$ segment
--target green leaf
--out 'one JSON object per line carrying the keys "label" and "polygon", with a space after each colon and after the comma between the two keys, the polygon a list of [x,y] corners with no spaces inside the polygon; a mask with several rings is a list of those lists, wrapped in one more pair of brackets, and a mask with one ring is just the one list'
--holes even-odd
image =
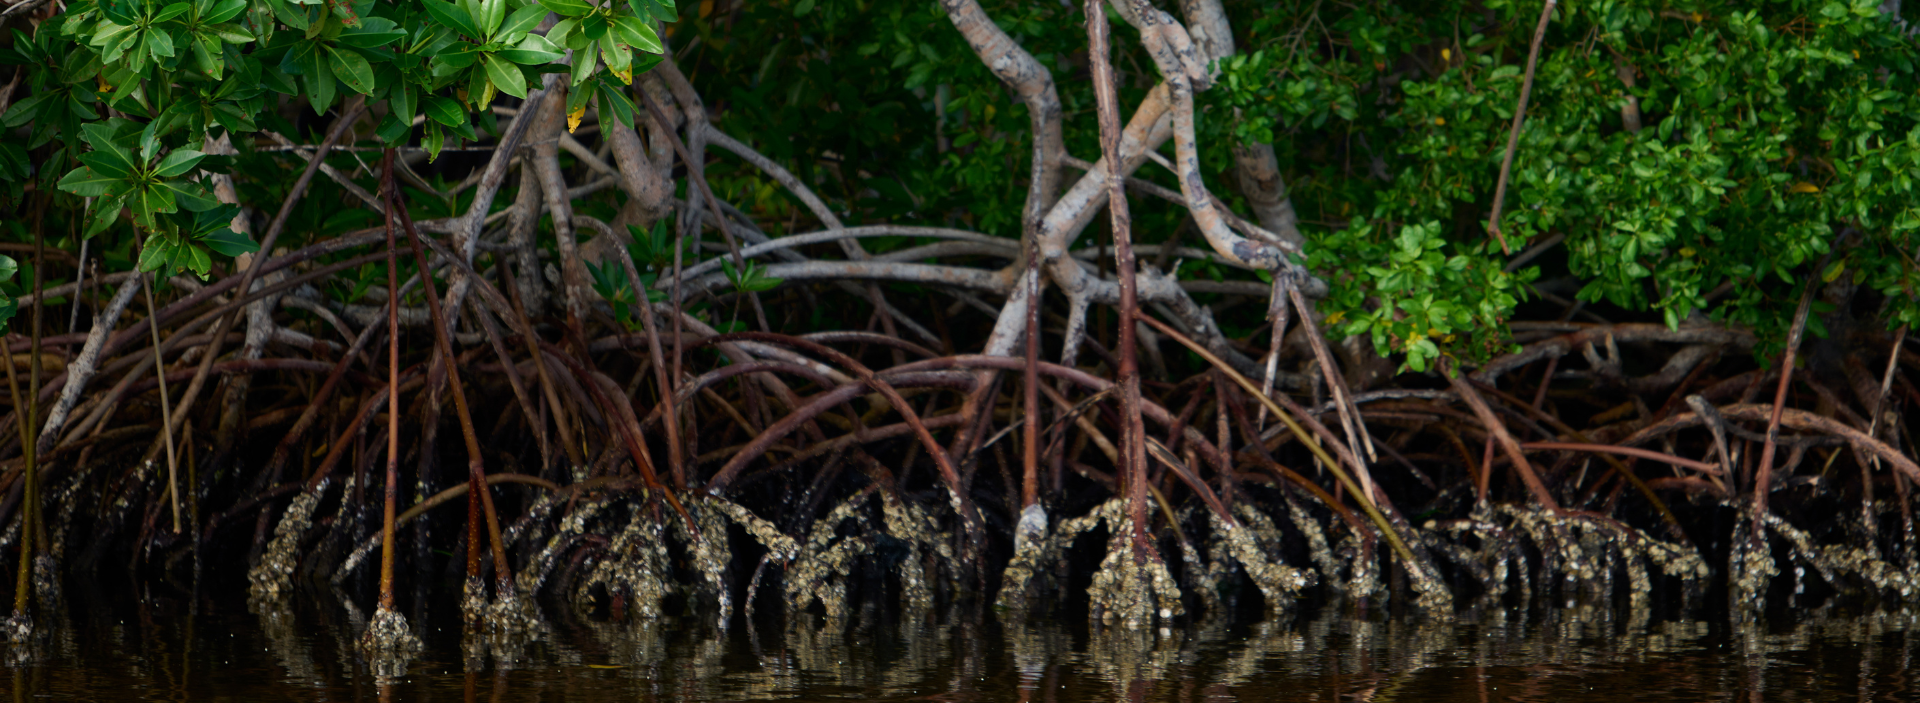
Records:
{"label": "green leaf", "polygon": [[599,62],[592,52],[576,52],[571,68],[570,74],[572,86],[578,86],[592,75]]}
{"label": "green leaf", "polygon": [[161,224],[154,218],[160,214],[177,212],[178,206],[172,189],[157,184],[135,189],[129,196],[128,204],[141,227],[148,230],[159,230]]}
{"label": "green leaf", "polygon": [[399,146],[411,132],[411,119],[401,117],[397,111],[393,111],[385,116],[375,130],[375,135],[389,146]]}
{"label": "green leaf", "polygon": [[642,51],[658,54],[663,52],[657,35],[651,25],[637,17],[623,16],[614,19],[614,31],[617,38],[624,43]]}
{"label": "green leaf", "polygon": [[539,4],[564,17],[579,17],[585,15],[593,10],[593,6],[582,0],[539,0]]}
{"label": "green leaf", "polygon": [[474,24],[466,11],[450,3],[441,2],[437,0],[421,0],[422,4],[435,21],[468,37],[479,38],[483,36]]}
{"label": "green leaf", "polygon": [[431,120],[450,127],[459,125],[467,122],[468,114],[458,101],[450,98],[439,96],[429,96],[424,105],[424,110]]}
{"label": "green leaf", "polygon": [[496,38],[496,32],[502,26],[502,22],[505,16],[506,0],[481,0],[480,5],[481,13],[475,18],[488,38]]}
{"label": "green leaf", "polygon": [[188,12],[191,7],[188,3],[182,2],[167,5],[158,12],[153,15],[149,21],[153,24],[158,24],[172,19]]}
{"label": "green leaf", "polygon": [[175,56],[173,39],[168,32],[158,29],[149,29],[145,33],[149,53],[157,63],[161,58],[169,58]]}
{"label": "green leaf", "polygon": [[155,168],[152,175],[161,178],[174,178],[190,172],[205,156],[203,152],[187,149],[178,149],[168,154]]}
{"label": "green leaf", "polygon": [[124,184],[123,177],[116,177],[87,166],[82,166],[66,174],[58,183],[58,189],[83,197],[100,197],[108,194],[115,186]]}
{"label": "green leaf", "polygon": [[435,160],[443,148],[444,144],[444,134],[439,124],[429,120],[425,125],[426,129],[426,134],[423,144],[427,149],[429,154],[429,163]]}
{"label": "green leaf", "polygon": [[123,195],[106,195],[95,201],[90,210],[90,218],[86,229],[83,234],[83,238],[90,238],[106,230],[118,221],[120,212],[124,205],[125,199]]}
{"label": "green leaf", "polygon": [[137,267],[140,272],[147,273],[158,271],[170,264],[172,244],[168,239],[159,236],[150,237],[141,249],[137,262]]}
{"label": "green leaf", "polygon": [[364,95],[370,95],[374,92],[375,84],[373,68],[364,56],[353,50],[334,47],[329,49],[330,66],[337,77],[350,88]]}
{"label": "green leaf", "polygon": [[[547,14],[548,9],[538,4],[529,4],[507,16],[496,32],[497,38],[503,41],[513,42],[518,40],[516,35],[528,32],[537,27]],[[552,31],[558,31],[560,26],[556,25]]]}
{"label": "green leaf", "polygon": [[493,54],[487,54],[484,61],[487,74],[492,85],[500,91],[518,98],[525,99],[527,95],[527,87],[524,76],[516,65]]}
{"label": "green leaf", "polygon": [[235,257],[245,253],[251,253],[259,251],[259,243],[226,227],[222,227],[215,231],[203,234],[199,237],[199,241],[216,253],[229,257]]}
{"label": "green leaf", "polygon": [[248,5],[247,0],[217,0],[214,4],[212,10],[202,15],[200,21],[204,24],[216,24],[226,22],[236,17],[244,11]]}
{"label": "green leaf", "polygon": [[106,151],[93,151],[81,155],[77,158],[81,163],[110,178],[123,179],[129,178],[137,166],[122,155]]}
{"label": "green leaf", "polygon": [[499,56],[513,63],[523,65],[539,65],[553,63],[564,59],[564,52],[544,37],[529,33],[517,48],[494,52]]}
{"label": "green leaf", "polygon": [[401,29],[390,19],[378,17],[363,18],[359,27],[343,31],[338,38],[340,43],[357,48],[366,49],[376,48],[403,39],[407,36],[407,32]]}

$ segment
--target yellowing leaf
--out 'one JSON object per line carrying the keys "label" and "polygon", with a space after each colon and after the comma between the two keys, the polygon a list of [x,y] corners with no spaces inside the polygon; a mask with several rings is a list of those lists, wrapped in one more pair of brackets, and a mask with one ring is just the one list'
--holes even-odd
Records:
{"label": "yellowing leaf", "polygon": [[1844,259],[1833,263],[1822,277],[1823,282],[1827,283],[1831,283],[1839,277],[1844,271],[1846,267]]}
{"label": "yellowing leaf", "polygon": [[1447,121],[1442,117],[1437,117],[1433,119],[1436,126],[1445,126]]}
{"label": "yellowing leaf", "polygon": [[1450,49],[1446,48],[1442,48],[1440,55],[1443,62],[1451,62],[1451,54]]}
{"label": "yellowing leaf", "polygon": [[583,105],[569,111],[567,116],[568,128],[568,133],[573,133],[577,128],[584,116],[585,112],[585,106]]}
{"label": "yellowing leaf", "polygon": [[1798,194],[1809,194],[1822,192],[1820,188],[1812,183],[1803,181],[1793,184],[1788,190],[1789,193]]}
{"label": "yellowing leaf", "polygon": [[610,71],[617,77],[621,79],[624,84],[631,85],[632,81],[632,76],[633,70],[631,64],[628,65],[619,70],[615,70],[609,67]]}

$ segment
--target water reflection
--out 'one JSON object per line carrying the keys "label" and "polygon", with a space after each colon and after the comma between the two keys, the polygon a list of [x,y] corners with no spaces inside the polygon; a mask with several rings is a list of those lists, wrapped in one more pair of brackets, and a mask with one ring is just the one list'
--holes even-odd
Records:
{"label": "water reflection", "polygon": [[707,701],[765,700],[1132,701],[1603,701],[1912,700],[1913,612],[1855,613],[1832,607],[1797,612],[1795,621],[1726,626],[1725,620],[1658,619],[1636,612],[1580,605],[1523,612],[1488,606],[1467,609],[1453,621],[1365,616],[1326,609],[1259,623],[1207,623],[1169,631],[1087,630],[1079,617],[1002,624],[992,613],[859,610],[841,627],[772,623],[723,629],[691,616],[617,625],[553,613],[537,639],[504,641],[461,636],[454,617],[419,628],[428,646],[399,673],[382,677],[354,647],[361,618],[323,597],[245,608],[240,598],[204,598],[196,602],[151,595],[134,602],[77,602],[62,634],[8,650],[4,669],[13,700],[411,700],[460,696],[462,700]]}

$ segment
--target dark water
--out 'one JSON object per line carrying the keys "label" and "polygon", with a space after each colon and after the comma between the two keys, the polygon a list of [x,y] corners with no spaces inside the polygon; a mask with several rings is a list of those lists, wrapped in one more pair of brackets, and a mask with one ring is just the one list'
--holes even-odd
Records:
{"label": "dark water", "polygon": [[690,619],[620,625],[578,620],[552,620],[538,641],[507,644],[461,637],[451,623],[426,628],[427,649],[396,678],[376,678],[352,647],[359,617],[331,601],[308,601],[265,615],[250,611],[243,595],[190,599],[145,594],[139,598],[71,603],[62,631],[28,648],[11,647],[0,673],[14,701],[738,701],[1123,701],[1909,701],[1920,699],[1911,675],[1920,618],[1911,613],[1842,613],[1833,608],[1784,613],[1791,621],[1738,629],[1717,619],[1646,621],[1645,616],[1579,607],[1527,612],[1479,610],[1448,623],[1321,611],[1282,620],[1145,633],[1088,631],[1081,618],[1019,626],[1000,625],[991,613],[866,617],[844,628],[763,626],[720,631]]}

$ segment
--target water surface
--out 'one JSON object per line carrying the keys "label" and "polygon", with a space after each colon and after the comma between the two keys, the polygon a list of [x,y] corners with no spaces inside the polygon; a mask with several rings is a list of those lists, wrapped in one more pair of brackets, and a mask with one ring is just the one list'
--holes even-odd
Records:
{"label": "water surface", "polygon": [[1430,701],[1907,701],[1920,699],[1911,678],[1917,617],[1910,613],[1845,613],[1834,607],[1788,613],[1792,620],[1735,628],[1721,619],[1656,619],[1587,606],[1530,611],[1478,609],[1449,622],[1321,610],[1263,622],[1196,626],[1149,633],[1089,629],[1078,617],[1010,626],[989,612],[883,616],[870,609],[844,627],[766,623],[720,630],[693,617],[617,625],[553,613],[538,641],[507,643],[460,636],[453,621],[425,628],[426,649],[397,678],[376,677],[352,646],[361,617],[328,598],[303,601],[287,609],[250,608],[241,594],[189,598],[144,594],[136,600],[70,603],[64,628],[33,647],[11,647],[1,672],[15,701],[352,701],[373,700],[506,701]]}

